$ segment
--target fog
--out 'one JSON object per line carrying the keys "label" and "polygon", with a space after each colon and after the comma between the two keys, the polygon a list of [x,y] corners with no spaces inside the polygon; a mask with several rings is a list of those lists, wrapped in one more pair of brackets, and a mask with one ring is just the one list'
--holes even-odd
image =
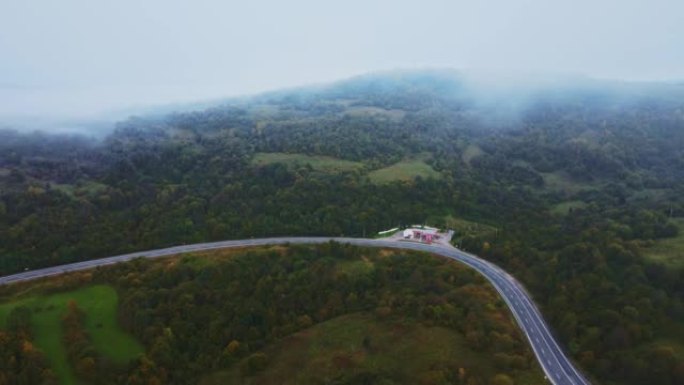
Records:
{"label": "fog", "polygon": [[534,73],[567,75],[633,81],[670,81],[684,79],[684,2],[677,0],[586,0],[564,1],[534,0],[434,1],[347,1],[334,3],[317,1],[219,1],[121,0],[114,2],[84,0],[38,1],[6,0],[0,3],[0,125],[64,129],[80,125],[73,122],[105,122],[118,119],[133,111],[149,107],[250,94],[287,87],[328,82],[364,73],[398,69],[453,68],[482,75],[492,73],[513,75],[491,79],[509,79],[521,73],[528,74],[521,79],[535,79]]}

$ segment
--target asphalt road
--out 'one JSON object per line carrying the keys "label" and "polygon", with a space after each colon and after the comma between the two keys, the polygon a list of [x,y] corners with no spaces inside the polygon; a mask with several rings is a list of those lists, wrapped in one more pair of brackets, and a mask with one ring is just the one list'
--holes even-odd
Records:
{"label": "asphalt road", "polygon": [[332,240],[359,246],[405,249],[428,252],[459,261],[475,269],[489,280],[504,299],[531,345],[536,356],[548,379],[555,385],[582,385],[589,384],[588,380],[578,371],[559,346],[537,308],[521,284],[510,275],[497,266],[478,257],[450,247],[409,242],[355,238],[301,237],[286,237],[227,241],[178,246],[162,249],[144,251],[30,271],[4,277],[0,277],[0,285],[5,284],[36,279],[74,271],[84,270],[131,260],[138,257],[153,258],[197,251],[217,249],[282,244],[311,244],[324,243]]}

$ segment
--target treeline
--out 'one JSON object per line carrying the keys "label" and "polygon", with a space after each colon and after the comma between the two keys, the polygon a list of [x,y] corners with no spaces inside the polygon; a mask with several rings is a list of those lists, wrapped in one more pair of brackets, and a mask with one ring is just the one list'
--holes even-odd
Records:
{"label": "treeline", "polygon": [[63,339],[63,344],[66,348],[68,360],[74,373],[79,379],[88,384],[98,385],[113,384],[125,377],[125,371],[120,368],[98,352],[96,348],[93,346],[89,335],[85,328],[85,322],[86,314],[79,308],[77,303],[73,300],[68,302],[66,312],[62,317]]}
{"label": "treeline", "polygon": [[631,217],[612,213],[622,221],[618,222],[607,213],[588,210],[576,210],[568,215],[557,227],[542,227],[549,222],[541,217],[532,235],[529,227],[522,229],[511,228],[495,241],[482,246],[486,240],[470,238],[463,244],[474,252],[501,265],[521,278],[535,294],[535,299],[542,304],[542,311],[582,368],[608,384],[678,384],[684,382],[684,361],[673,348],[679,336],[665,331],[684,323],[684,269],[671,269],[653,262],[646,262],[640,254],[638,234],[646,234],[650,237],[666,236],[670,233],[661,225],[668,222],[666,216],[643,211]]}
{"label": "treeline", "polygon": [[7,319],[5,329],[0,330],[0,384],[25,385],[57,385],[57,380],[42,352],[34,346],[31,325],[31,309],[24,307],[17,307],[10,312]]}

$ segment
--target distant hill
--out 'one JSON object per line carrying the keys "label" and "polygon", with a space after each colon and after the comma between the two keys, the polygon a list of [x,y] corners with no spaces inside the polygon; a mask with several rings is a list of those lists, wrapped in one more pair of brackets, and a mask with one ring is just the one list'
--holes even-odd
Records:
{"label": "distant hill", "polygon": [[[387,228],[416,223],[445,227],[460,223],[455,239],[461,247],[503,265],[525,283],[579,365],[605,384],[675,384],[681,377],[684,311],[684,258],[670,247],[678,244],[684,199],[684,87],[680,84],[610,82],[575,77],[553,78],[532,76],[500,78],[437,70],[371,74],[331,84],[228,100],[207,109],[133,117],[121,123],[101,142],[80,137],[0,132],[0,273],[183,243],[278,235],[332,235],[369,236]],[[651,363],[655,354],[662,358],[663,367]]]}

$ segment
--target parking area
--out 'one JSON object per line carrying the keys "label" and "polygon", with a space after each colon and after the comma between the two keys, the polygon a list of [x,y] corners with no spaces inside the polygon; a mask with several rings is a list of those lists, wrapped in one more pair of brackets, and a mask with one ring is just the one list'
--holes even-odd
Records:
{"label": "parking area", "polygon": [[400,242],[411,242],[432,244],[453,247],[450,242],[455,231],[451,230],[441,231],[437,229],[425,227],[411,227],[406,229],[397,231],[386,238],[392,240]]}

